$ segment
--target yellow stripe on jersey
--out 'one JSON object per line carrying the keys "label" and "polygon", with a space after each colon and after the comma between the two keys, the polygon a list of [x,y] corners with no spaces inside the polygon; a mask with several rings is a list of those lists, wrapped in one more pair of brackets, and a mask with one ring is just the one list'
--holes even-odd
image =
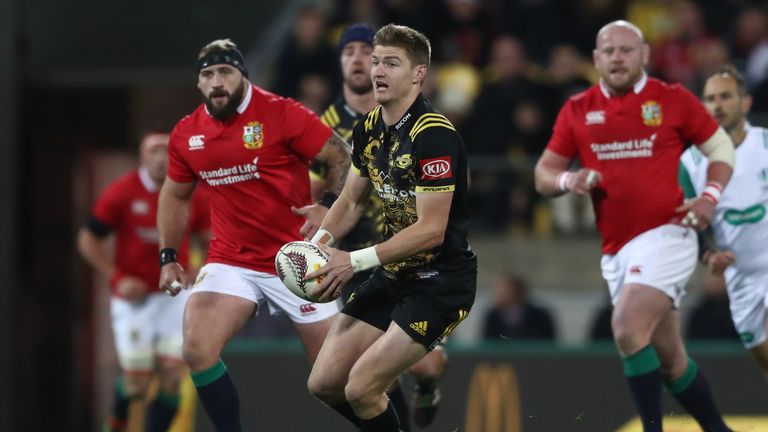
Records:
{"label": "yellow stripe on jersey", "polygon": [[372,130],[373,126],[378,120],[380,113],[381,107],[380,105],[376,107],[370,112],[369,112],[364,123],[364,129],[366,132]]}
{"label": "yellow stripe on jersey", "polygon": [[330,105],[321,116],[321,121],[326,125],[332,128],[335,128],[341,122],[336,111],[335,107],[332,105]]}
{"label": "yellow stripe on jersey", "polygon": [[451,192],[455,191],[455,185],[445,185],[443,186],[416,186],[415,192],[428,193]]}
{"label": "yellow stripe on jersey", "polygon": [[414,140],[419,133],[431,127],[439,126],[455,131],[454,126],[442,115],[434,113],[428,113],[423,115],[416,121],[409,134],[412,141]]}
{"label": "yellow stripe on jersey", "polygon": [[341,120],[337,111],[334,105],[331,105],[328,110],[329,113],[333,122],[334,122],[334,125],[338,125],[341,121]]}

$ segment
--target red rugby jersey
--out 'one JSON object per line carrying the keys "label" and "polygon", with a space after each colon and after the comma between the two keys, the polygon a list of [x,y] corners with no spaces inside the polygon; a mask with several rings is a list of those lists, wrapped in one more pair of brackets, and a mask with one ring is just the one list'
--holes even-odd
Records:
{"label": "red rugby jersey", "polygon": [[[150,292],[159,291],[160,269],[158,259],[158,231],[156,226],[159,189],[144,170],[135,170],[118,178],[107,186],[95,203],[92,210],[92,216],[102,224],[115,232],[115,263],[118,271],[128,275],[136,276],[146,283]],[[209,229],[208,205],[202,193],[195,193],[190,211],[190,232],[203,233]],[[186,269],[188,242],[186,237],[179,251],[179,261]],[[117,295],[115,291],[113,286],[113,295]]]}
{"label": "red rugby jersey", "polygon": [[578,158],[584,167],[598,170],[604,177],[591,194],[598,228],[603,241],[602,249],[605,254],[615,254],[626,243],[641,233],[674,220],[677,216],[675,210],[683,201],[683,193],[678,183],[678,168],[680,155],[689,143],[700,145],[714,134],[718,126],[697,98],[681,86],[668,84],[656,79],[644,77],[630,92],[622,96],[610,95],[598,84],[570,98],[562,108],[555,123],[552,137],[546,148],[569,159]]}
{"label": "red rugby jersey", "polygon": [[169,177],[176,182],[198,181],[198,186],[207,189],[211,205],[212,240],[209,249],[208,262],[223,263],[275,274],[274,259],[277,251],[284,243],[301,239],[299,231],[305,219],[292,213],[290,206],[300,207],[311,203],[309,187],[308,169],[310,160],[316,155],[331,135],[331,129],[324,125],[317,116],[297,102],[273,94],[251,85],[236,114],[223,122],[212,118],[203,104],[179,122],[171,134],[169,152]]}

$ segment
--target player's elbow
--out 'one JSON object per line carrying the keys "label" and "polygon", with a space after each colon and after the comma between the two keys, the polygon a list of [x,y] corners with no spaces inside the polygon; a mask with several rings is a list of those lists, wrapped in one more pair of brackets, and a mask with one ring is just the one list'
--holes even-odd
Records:
{"label": "player's elbow", "polygon": [[444,243],[445,237],[445,227],[434,227],[426,232],[426,238],[424,243],[425,245],[425,249],[430,249],[435,248],[440,246]]}
{"label": "player's elbow", "polygon": [[552,193],[551,189],[545,180],[546,177],[540,168],[537,165],[534,175],[534,184],[536,192],[542,195],[551,195]]}

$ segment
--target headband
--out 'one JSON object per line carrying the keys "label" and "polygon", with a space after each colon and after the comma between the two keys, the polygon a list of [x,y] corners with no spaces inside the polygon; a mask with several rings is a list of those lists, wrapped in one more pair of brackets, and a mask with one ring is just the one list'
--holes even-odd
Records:
{"label": "headband", "polygon": [[197,65],[198,74],[203,69],[210,66],[220,64],[227,64],[234,67],[240,71],[244,77],[248,78],[248,72],[243,55],[238,49],[233,49],[228,51],[214,51],[207,54],[198,60]]}

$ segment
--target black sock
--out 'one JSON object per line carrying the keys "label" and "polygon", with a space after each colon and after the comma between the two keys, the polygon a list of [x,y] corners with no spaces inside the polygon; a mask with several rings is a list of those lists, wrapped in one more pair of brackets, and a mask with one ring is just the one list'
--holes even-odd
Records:
{"label": "black sock", "polygon": [[643,424],[644,432],[662,432],[662,421],[660,397],[662,384],[662,379],[659,367],[660,363],[654,348],[649,345],[636,353],[623,359],[625,375],[627,379],[629,387]]}
{"label": "black sock", "polygon": [[345,401],[345,402],[338,404],[329,406],[334,410],[347,419],[352,423],[359,428],[361,426],[360,421],[362,420],[357,417],[349,403]]}
{"label": "black sock", "polygon": [[361,432],[400,432],[399,420],[393,405],[390,400],[386,410],[377,416],[366,420],[361,419],[360,422]]}
{"label": "black sock", "polygon": [[707,381],[703,373],[699,371],[697,365],[689,357],[687,369],[681,377],[674,381],[666,383],[667,387],[680,404],[695,418],[702,428],[704,432],[725,432],[730,430],[725,424],[714,401]]}
{"label": "black sock", "polygon": [[145,432],[167,432],[170,427],[178,409],[179,401],[179,396],[172,396],[159,391],[156,398],[152,401],[147,410],[145,421]]}
{"label": "black sock", "polygon": [[116,380],[113,405],[108,422],[110,428],[118,430],[125,429],[127,426],[128,413],[132,398],[128,397],[125,392],[123,378],[122,376]]}
{"label": "black sock", "polygon": [[406,401],[401,387],[399,385],[390,393],[388,393],[389,398],[394,409],[398,417],[400,424],[400,428],[402,432],[410,432],[410,416],[409,407]]}
{"label": "black sock", "polygon": [[240,406],[238,393],[223,361],[219,360],[214,366],[205,370],[191,373],[192,380],[198,392],[199,398],[214,426],[218,432],[240,432],[242,428],[240,424]]}

